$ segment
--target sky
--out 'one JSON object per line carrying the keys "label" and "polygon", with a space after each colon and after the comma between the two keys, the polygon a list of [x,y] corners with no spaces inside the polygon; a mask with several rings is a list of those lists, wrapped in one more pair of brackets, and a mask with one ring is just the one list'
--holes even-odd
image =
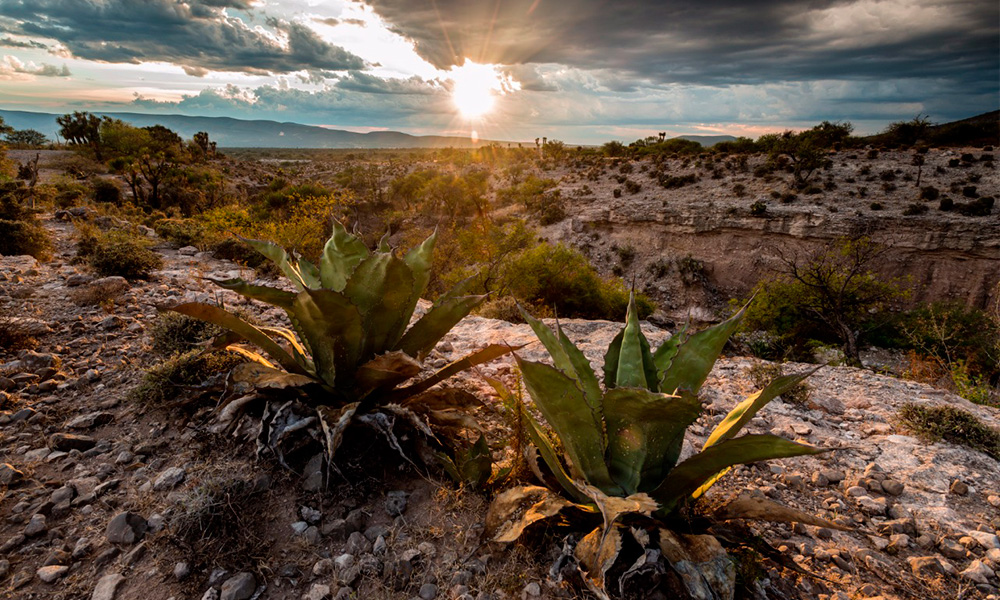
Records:
{"label": "sky", "polygon": [[1000,108],[1000,2],[991,0],[366,0],[0,0],[0,108],[60,113],[78,110],[180,114],[288,121],[354,131],[395,130],[416,134],[476,135],[485,139],[525,141],[544,136],[574,144],[597,144],[614,139],[626,141],[657,134],[749,135],[808,127],[823,120],[853,122],[857,133],[874,133],[889,123],[922,115],[944,123]]}

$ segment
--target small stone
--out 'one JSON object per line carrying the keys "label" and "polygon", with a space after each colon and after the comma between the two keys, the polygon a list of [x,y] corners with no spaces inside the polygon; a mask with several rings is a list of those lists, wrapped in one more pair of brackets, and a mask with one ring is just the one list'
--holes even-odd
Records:
{"label": "small stone", "polygon": [[9,486],[18,483],[24,479],[24,473],[8,463],[0,464],[0,485],[5,486]]}
{"label": "small stone", "polygon": [[817,471],[812,474],[811,478],[812,484],[818,487],[823,487],[828,486],[830,482],[828,478],[821,472]]}
{"label": "small stone", "polygon": [[989,495],[987,498],[987,502],[992,506],[996,508],[1000,508],[1000,496],[994,495]]}
{"label": "small stone", "polygon": [[1000,538],[996,535],[990,532],[974,531],[970,531],[967,535],[975,540],[986,549],[1000,549]]}
{"label": "small stone", "polygon": [[0,579],[4,578],[9,574],[10,570],[10,564],[9,560],[4,559],[0,559]]}
{"label": "small stone", "polygon": [[961,576],[976,583],[983,584],[988,584],[990,579],[996,577],[996,573],[992,569],[985,565],[982,561],[977,559],[972,561],[966,569],[961,572]]}
{"label": "small stone", "polygon": [[131,544],[142,538],[147,529],[147,523],[145,519],[139,515],[128,512],[123,512],[118,514],[110,520],[106,530],[106,536],[109,542],[116,544]]}
{"label": "small stone", "polygon": [[345,519],[345,530],[348,535],[354,532],[359,532],[363,530],[367,521],[367,516],[362,509],[354,509],[348,513]]}
{"label": "small stone", "polygon": [[944,557],[955,560],[960,560],[965,558],[967,554],[967,550],[957,542],[948,538],[943,538],[938,544],[938,550]]}
{"label": "small stone", "polygon": [[385,503],[386,513],[391,517],[401,516],[405,512],[407,504],[407,498],[408,494],[404,491],[398,490],[387,492]]}
{"label": "small stone", "polygon": [[67,428],[72,429],[89,429],[112,422],[115,419],[113,414],[106,412],[97,411],[76,417],[67,424]]}
{"label": "small stone", "polygon": [[350,535],[344,548],[345,552],[355,555],[360,555],[371,551],[372,547],[372,543],[360,532],[355,532]]}
{"label": "small stone", "polygon": [[430,583],[426,583],[421,586],[419,590],[418,595],[421,600],[433,600],[436,598],[438,591],[438,587],[434,584]]}
{"label": "small stone", "polygon": [[88,450],[96,445],[97,441],[92,437],[84,435],[79,435],[63,433],[55,433],[49,439],[49,446],[54,449],[66,452],[73,450],[79,450],[82,452]]}
{"label": "small stone", "polygon": [[345,541],[348,535],[346,521],[343,519],[333,519],[335,520],[328,521],[321,526],[321,531],[323,535],[328,537],[334,541]]}
{"label": "small stone", "polygon": [[113,573],[104,576],[99,580],[92,593],[91,600],[114,600],[118,588],[125,579],[121,574]]}
{"label": "small stone", "polygon": [[302,600],[329,600],[331,592],[331,589],[329,585],[315,583],[310,588],[308,592],[302,596]]}
{"label": "small stone", "polygon": [[932,578],[946,574],[950,571],[954,571],[954,567],[949,564],[946,568],[946,563],[940,558],[936,556],[927,556],[923,557],[910,557],[906,559],[911,568],[913,575],[918,578]]}
{"label": "small stone", "polygon": [[175,565],[173,571],[173,575],[178,581],[182,581],[190,575],[191,571],[190,565],[186,562],[180,562]]}
{"label": "small stone", "polygon": [[302,516],[303,520],[310,524],[314,524],[320,521],[322,517],[322,513],[318,510],[307,506],[302,506],[300,509],[300,515]]}
{"label": "small stone", "polygon": [[24,535],[28,537],[33,537],[41,534],[47,531],[46,517],[41,514],[34,514],[30,519],[24,530]]}
{"label": "small stone", "polygon": [[523,588],[522,595],[522,600],[526,600],[532,598],[536,598],[541,596],[541,587],[537,582],[533,582],[528,584]]}
{"label": "small stone", "polygon": [[298,521],[291,524],[291,527],[296,535],[301,535],[310,525],[304,521]]}
{"label": "small stone", "polygon": [[56,565],[40,567],[36,573],[40,580],[46,583],[52,583],[67,574],[70,568],[68,566]]}
{"label": "small stone", "polygon": [[904,484],[891,479],[887,479],[881,482],[881,487],[884,492],[892,496],[900,496],[904,490]]}
{"label": "small stone", "polygon": [[221,588],[220,600],[248,600],[256,590],[257,586],[256,580],[252,574],[247,572],[241,572],[225,581]]}
{"label": "small stone", "polygon": [[969,490],[969,486],[964,482],[960,480],[956,479],[952,481],[949,489],[950,493],[960,496],[964,496],[968,494]]}
{"label": "small stone", "polygon": [[384,555],[387,549],[387,545],[384,536],[379,536],[373,544],[372,552],[377,556]]}
{"label": "small stone", "polygon": [[338,556],[334,561],[335,566],[338,570],[343,571],[348,569],[355,565],[355,557],[351,554],[346,553]]}
{"label": "small stone", "polygon": [[186,470],[180,467],[171,467],[164,470],[154,482],[153,489],[157,491],[162,491],[172,489],[181,483],[186,478]]}

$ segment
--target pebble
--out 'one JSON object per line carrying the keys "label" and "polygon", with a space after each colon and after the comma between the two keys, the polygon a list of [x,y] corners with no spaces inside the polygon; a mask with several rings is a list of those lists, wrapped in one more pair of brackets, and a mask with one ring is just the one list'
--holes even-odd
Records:
{"label": "pebble", "polygon": [[178,581],[182,581],[190,575],[191,571],[190,565],[186,562],[178,562],[175,566],[173,570],[173,575]]}
{"label": "pebble", "polygon": [[219,600],[247,600],[253,595],[256,590],[257,586],[256,580],[252,574],[247,572],[241,572],[225,581],[222,586]]}
{"label": "pebble", "polygon": [[304,521],[310,524],[314,524],[320,521],[322,517],[322,513],[318,510],[307,506],[302,506],[300,509],[300,514]]}
{"label": "pebble", "polygon": [[302,600],[329,600],[331,593],[331,589],[329,585],[315,583],[310,587],[309,591],[302,596]]}
{"label": "pebble", "polygon": [[147,530],[147,523],[145,519],[139,515],[129,512],[123,512],[118,514],[109,521],[106,531],[106,537],[108,541],[114,544],[131,544],[141,539]]}
{"label": "pebble", "polygon": [[391,517],[396,517],[401,515],[405,512],[407,504],[407,492],[399,490],[395,490],[387,493],[385,501],[385,512]]}
{"label": "pebble", "polygon": [[171,467],[164,470],[158,477],[153,485],[153,489],[157,491],[162,491],[171,489],[182,483],[186,476],[186,470],[180,467]]}
{"label": "pebble", "polygon": [[56,565],[40,567],[36,573],[40,580],[46,583],[52,583],[64,576],[68,573],[70,569],[68,566]]}
{"label": "pebble", "polygon": [[41,534],[47,531],[46,517],[41,514],[35,514],[30,519],[24,530],[24,535],[28,537],[33,537]]}
{"label": "pebble", "polygon": [[419,590],[418,595],[421,600],[433,600],[437,597],[438,591],[438,586],[432,583],[426,583],[421,586]]}
{"label": "pebble", "polygon": [[960,496],[964,496],[968,494],[969,490],[969,486],[964,482],[955,478],[952,482],[949,488],[950,493]]}
{"label": "pebble", "polygon": [[115,596],[120,585],[124,582],[125,578],[121,574],[113,573],[104,576],[99,580],[92,593],[91,600],[114,600]]}

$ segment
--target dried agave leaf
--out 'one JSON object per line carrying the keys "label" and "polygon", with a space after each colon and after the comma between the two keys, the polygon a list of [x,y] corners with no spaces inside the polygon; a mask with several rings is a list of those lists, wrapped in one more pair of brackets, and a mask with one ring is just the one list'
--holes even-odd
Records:
{"label": "dried agave leaf", "polygon": [[316,380],[308,376],[287,372],[257,363],[242,363],[232,370],[231,381],[235,383],[248,383],[259,389],[268,389],[281,390],[315,384]]}
{"label": "dried agave leaf", "polygon": [[620,527],[615,526],[608,529],[602,527],[596,528],[584,537],[578,544],[575,551],[575,555],[584,571],[584,580],[592,593],[603,599],[610,599],[605,587],[606,573],[613,567],[621,552],[623,541]]}
{"label": "dried agave leaf", "polygon": [[537,522],[553,518],[566,508],[575,504],[557,495],[549,489],[538,486],[520,486],[508,490],[498,495],[490,505],[486,518],[486,530],[493,540],[501,543],[516,541],[529,526]]}
{"label": "dried agave leaf", "polygon": [[351,422],[360,404],[356,402],[338,407],[320,406],[316,409],[324,436],[324,440],[328,462],[332,464],[337,450],[341,444],[344,431]]}
{"label": "dried agave leaf", "polygon": [[795,522],[844,531],[851,531],[851,528],[842,526],[828,520],[770,500],[764,497],[745,494],[726,504],[713,513],[713,517],[718,520],[742,519],[747,520],[762,520],[776,522]]}

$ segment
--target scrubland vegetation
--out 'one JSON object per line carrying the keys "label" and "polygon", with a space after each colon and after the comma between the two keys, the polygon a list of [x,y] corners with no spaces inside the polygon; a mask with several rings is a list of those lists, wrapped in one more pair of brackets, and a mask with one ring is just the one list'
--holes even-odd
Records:
{"label": "scrubland vegetation", "polygon": [[[990,217],[995,199],[980,193],[977,165],[993,166],[992,148],[956,159],[963,180],[945,190],[926,185],[924,154],[935,144],[982,142],[975,126],[938,130],[920,116],[869,138],[854,138],[850,124],[825,122],[811,129],[720,143],[711,149],[663,135],[595,148],[569,148],[555,140],[517,148],[492,145],[473,150],[285,152],[272,160],[265,151],[222,153],[204,132],[188,141],[161,126],[145,128],[77,112],[58,121],[75,154],[61,157],[62,174],[40,181],[38,160],[17,167],[0,152],[0,254],[50,258],[53,244],[37,216],[47,210],[77,227],[76,261],[99,277],[150,280],[163,265],[154,238],[243,265],[244,276],[213,283],[289,318],[285,328],[263,323],[253,314],[202,302],[178,302],[149,332],[160,364],[147,370],[129,398],[144,409],[191,413],[212,397],[226,426],[249,414],[258,421],[257,452],[295,469],[319,449],[330,466],[366,426],[409,464],[442,474],[492,497],[487,523],[495,541],[510,543],[539,531],[551,520],[579,535],[571,558],[580,587],[603,597],[643,597],[654,590],[628,567],[645,556],[651,569],[667,578],[664,553],[695,551],[687,535],[708,533],[720,522],[752,516],[842,530],[842,524],[772,502],[710,506],[698,499],[737,464],[826,452],[767,432],[737,435],[766,404],[779,397],[799,407],[809,403],[808,373],[787,373],[781,362],[837,362],[861,368],[865,349],[876,347],[906,355],[905,376],[947,387],[976,404],[1000,406],[1000,308],[953,302],[913,305],[911,280],[881,276],[877,267],[891,242],[860,231],[807,254],[782,254],[780,266],[740,298],[717,300],[718,325],[686,325],[654,349],[640,328],[640,319],[665,319],[643,281],[671,280],[680,287],[707,287],[707,267],[695,256],[662,256],[640,267],[636,246],[614,243],[600,262],[595,247],[547,239],[545,229],[564,222],[600,182],[613,181],[612,199],[637,197],[652,188],[675,190],[736,172],[745,178],[729,188],[747,216],[767,220],[775,206],[814,196],[865,196],[870,188],[913,187],[913,203],[899,215],[919,217],[936,201],[938,210],[971,219]],[[482,401],[466,388],[437,385],[519,349],[494,343],[453,361],[428,361],[441,340],[469,313],[528,325],[548,354],[547,363],[516,358],[519,380],[515,390],[490,377],[518,450],[510,460],[496,461],[475,409]],[[743,352],[776,364],[756,362],[749,373],[758,391],[737,404],[710,433],[700,452],[680,458],[686,432],[705,412],[698,394],[723,351]],[[900,424],[921,435],[968,445],[996,458],[998,434],[966,412],[909,405],[899,415]],[[541,317],[626,322],[605,352],[602,377],[558,324],[543,324]],[[825,175],[840,152],[869,157],[905,147],[910,163],[876,174],[863,165],[849,183]],[[35,344],[9,320],[0,320],[0,349],[9,354]],[[8,143],[25,149],[49,143],[30,132],[7,132]],[[724,546],[739,556],[754,544],[720,534]],[[90,289],[76,294],[79,304],[111,305]],[[747,193],[754,180],[774,183],[767,199]],[[198,526],[180,527],[186,543],[195,543]],[[691,591],[679,576],[660,589]],[[525,484],[533,471],[542,486]]]}

